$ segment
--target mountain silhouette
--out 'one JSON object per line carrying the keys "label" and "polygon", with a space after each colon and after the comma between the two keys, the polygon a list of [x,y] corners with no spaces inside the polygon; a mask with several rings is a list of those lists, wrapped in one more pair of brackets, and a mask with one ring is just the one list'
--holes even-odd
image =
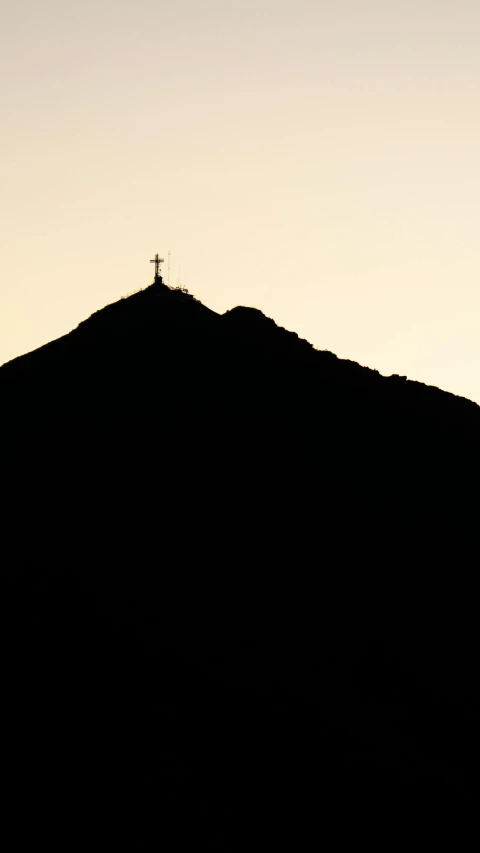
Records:
{"label": "mountain silhouette", "polygon": [[472,402],[400,376],[389,377],[315,348],[253,308],[237,307],[219,316],[186,292],[157,283],[97,312],[67,335],[0,368],[2,476],[2,603],[4,631],[4,746],[9,815],[20,847],[44,836],[52,848],[119,847],[150,850],[238,850],[315,845],[332,851],[365,842],[372,850],[419,850],[478,836],[477,820],[480,714],[478,588],[478,515],[480,408]]}

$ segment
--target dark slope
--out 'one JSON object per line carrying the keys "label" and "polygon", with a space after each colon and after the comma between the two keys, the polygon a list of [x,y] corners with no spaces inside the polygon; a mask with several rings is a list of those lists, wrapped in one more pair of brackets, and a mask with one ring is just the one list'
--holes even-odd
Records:
{"label": "dark slope", "polygon": [[0,368],[2,460],[2,608],[7,637],[4,683],[10,720],[3,733],[12,757],[9,767],[12,811],[26,840],[47,834],[53,847],[126,846],[130,849],[241,849],[312,844],[334,851],[360,841],[375,850],[420,850],[477,830],[480,693],[478,682],[478,508],[480,408],[471,402],[399,377],[388,378],[314,348],[252,309],[238,308],[218,316],[188,295],[155,286],[100,311],[67,336]]}

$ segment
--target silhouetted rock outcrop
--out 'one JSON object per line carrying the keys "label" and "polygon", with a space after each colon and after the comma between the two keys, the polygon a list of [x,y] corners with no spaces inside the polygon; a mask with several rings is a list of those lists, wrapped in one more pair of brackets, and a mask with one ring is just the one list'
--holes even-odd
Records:
{"label": "silhouetted rock outcrop", "polygon": [[3,732],[10,753],[7,775],[20,845],[42,836],[46,824],[50,847],[85,849],[96,826],[103,825],[102,847],[124,842],[131,849],[274,849],[280,841],[304,850],[307,840],[334,851],[365,842],[371,850],[423,850],[477,831],[479,723],[477,580],[480,409],[475,403],[398,376],[389,377],[316,349],[254,309],[238,307],[219,316],[186,293],[155,285],[98,312],[70,334],[0,368],[3,515],[2,536],[2,607],[7,639],[4,686],[9,719]]}

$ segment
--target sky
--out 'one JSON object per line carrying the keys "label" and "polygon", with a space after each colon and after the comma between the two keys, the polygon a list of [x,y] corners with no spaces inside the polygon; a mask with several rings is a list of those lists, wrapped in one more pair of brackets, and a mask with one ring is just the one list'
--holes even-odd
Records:
{"label": "sky", "polygon": [[182,283],[209,307],[221,312],[240,304],[255,306],[314,345],[388,374],[399,373],[480,402],[480,109],[480,3],[476,0],[219,0],[82,0],[0,0],[0,364],[66,333],[100,307],[152,282],[154,254],[171,255],[170,284]]}

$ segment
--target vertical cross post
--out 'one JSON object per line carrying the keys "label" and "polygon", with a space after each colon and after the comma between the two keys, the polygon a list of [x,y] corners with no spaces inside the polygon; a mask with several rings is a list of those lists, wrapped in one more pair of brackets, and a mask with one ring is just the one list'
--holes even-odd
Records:
{"label": "vertical cross post", "polygon": [[165,261],[162,259],[160,259],[157,252],[154,259],[150,260],[150,263],[155,263],[155,277],[154,282],[162,284],[163,280],[160,271],[160,265]]}

